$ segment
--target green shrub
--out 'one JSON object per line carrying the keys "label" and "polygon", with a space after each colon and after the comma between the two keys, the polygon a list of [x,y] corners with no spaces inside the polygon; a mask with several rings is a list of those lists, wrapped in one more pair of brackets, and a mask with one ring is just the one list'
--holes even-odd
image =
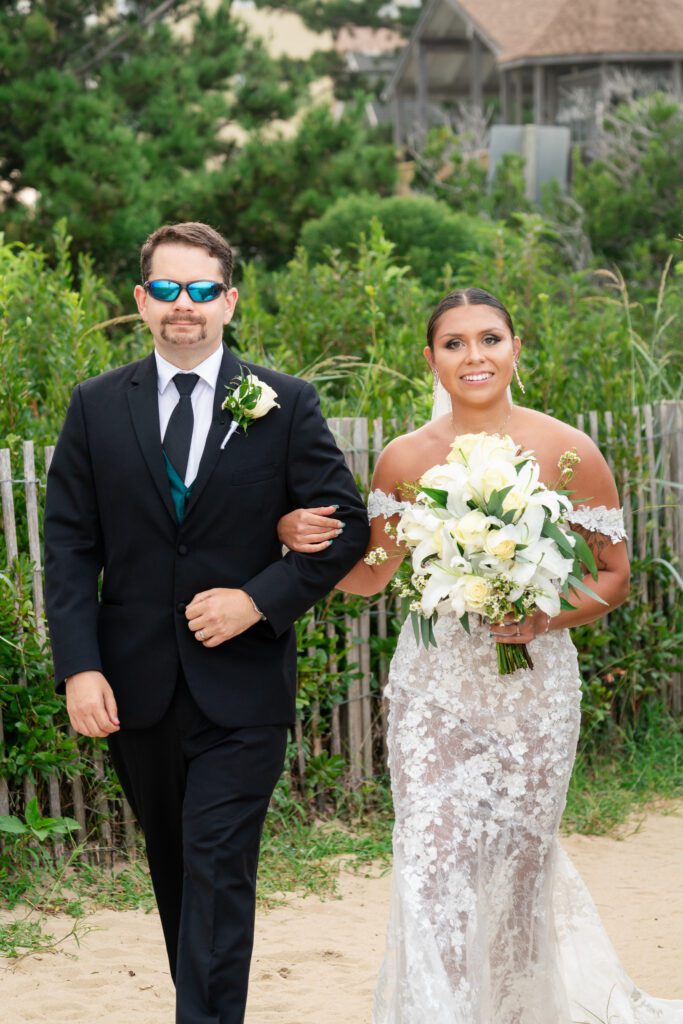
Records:
{"label": "green shrub", "polygon": [[426,196],[396,196],[384,199],[366,194],[339,199],[320,218],[306,224],[301,235],[301,242],[313,262],[322,262],[329,247],[350,258],[357,249],[362,235],[368,236],[373,218],[380,224],[384,235],[394,246],[394,256],[398,266],[408,266],[422,282],[434,287],[442,276],[445,264],[457,268],[463,253],[470,251],[491,252],[495,226],[486,221],[453,211],[446,204]]}
{"label": "green shrub", "polygon": [[134,357],[144,345],[139,335],[106,334],[108,304],[114,298],[94,272],[90,258],[83,256],[78,265],[79,284],[76,288],[69,250],[71,240],[61,222],[54,235],[55,255],[53,263],[37,248],[0,243],[0,448],[11,444],[11,438],[33,439],[36,443],[51,444],[56,440],[73,387],[80,381]]}
{"label": "green shrub", "polygon": [[643,280],[651,280],[649,261],[652,256],[660,268],[670,253],[674,238],[681,233],[681,209],[683,205],[683,185],[681,177],[683,162],[683,102],[672,96],[659,93],[622,105],[606,119],[599,158],[586,164],[575,161],[573,195],[586,212],[588,232],[597,252],[624,265],[628,262]]}

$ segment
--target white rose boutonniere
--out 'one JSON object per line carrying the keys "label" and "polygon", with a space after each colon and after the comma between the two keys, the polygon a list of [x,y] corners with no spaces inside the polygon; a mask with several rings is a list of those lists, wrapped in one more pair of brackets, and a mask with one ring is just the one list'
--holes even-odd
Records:
{"label": "white rose boutonniere", "polygon": [[233,417],[233,421],[221,445],[223,450],[233,434],[240,426],[246,433],[252,421],[263,417],[274,408],[281,408],[276,400],[278,396],[274,389],[262,381],[254,374],[246,373],[241,378],[237,378],[228,385],[228,393],[221,408],[230,411]]}

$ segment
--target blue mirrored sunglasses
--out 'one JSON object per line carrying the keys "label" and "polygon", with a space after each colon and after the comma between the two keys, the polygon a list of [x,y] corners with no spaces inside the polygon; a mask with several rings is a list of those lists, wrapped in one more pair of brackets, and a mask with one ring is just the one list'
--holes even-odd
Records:
{"label": "blue mirrored sunglasses", "polygon": [[145,290],[156,300],[164,302],[174,302],[178,297],[182,290],[186,290],[191,300],[196,303],[202,303],[211,301],[217,298],[222,292],[227,290],[227,286],[223,283],[208,281],[196,281],[184,283],[164,279],[159,280],[147,281],[144,285]]}

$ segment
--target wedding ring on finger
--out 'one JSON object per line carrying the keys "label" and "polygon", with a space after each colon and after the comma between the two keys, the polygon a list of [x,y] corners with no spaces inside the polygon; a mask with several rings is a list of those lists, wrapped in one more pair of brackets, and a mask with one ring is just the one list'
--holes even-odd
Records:
{"label": "wedding ring on finger", "polygon": [[199,641],[203,641],[205,637],[205,634],[203,629],[199,629],[201,630],[198,630],[196,636]]}

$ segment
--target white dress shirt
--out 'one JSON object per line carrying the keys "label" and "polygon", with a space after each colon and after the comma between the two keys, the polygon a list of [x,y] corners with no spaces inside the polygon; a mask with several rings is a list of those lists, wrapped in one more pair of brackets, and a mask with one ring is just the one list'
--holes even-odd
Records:
{"label": "white dress shirt", "polygon": [[194,418],[193,432],[184,483],[188,487],[195,479],[213,416],[214,398],[224,348],[220,345],[217,350],[191,370],[183,370],[169,362],[155,349],[158,381],[158,396],[161,438],[163,439],[171,414],[179,399],[179,394],[172,378],[179,373],[194,373],[200,376],[191,394],[191,399]]}

